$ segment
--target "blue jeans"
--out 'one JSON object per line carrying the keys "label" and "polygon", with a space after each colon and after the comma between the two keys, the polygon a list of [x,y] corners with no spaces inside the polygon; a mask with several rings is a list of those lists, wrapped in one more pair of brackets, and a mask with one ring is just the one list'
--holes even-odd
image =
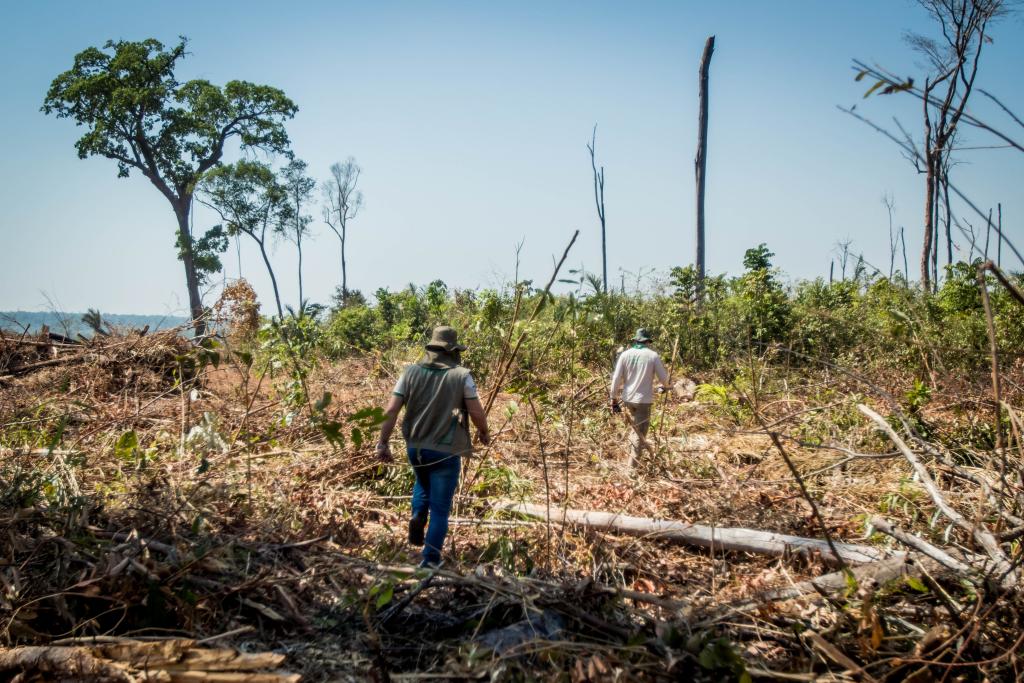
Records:
{"label": "blue jeans", "polygon": [[412,515],[421,519],[426,516],[429,521],[425,537],[425,543],[422,553],[423,559],[430,562],[439,562],[441,557],[441,549],[447,534],[450,512],[455,493],[458,486],[461,467],[461,458],[455,455],[427,449],[410,448],[406,451],[416,477],[412,500]]}

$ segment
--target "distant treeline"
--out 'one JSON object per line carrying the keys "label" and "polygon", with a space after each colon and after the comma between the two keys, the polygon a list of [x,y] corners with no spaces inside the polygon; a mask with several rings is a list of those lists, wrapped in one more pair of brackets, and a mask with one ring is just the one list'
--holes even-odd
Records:
{"label": "distant treeline", "polygon": [[[0,330],[21,332],[27,325],[30,333],[38,333],[44,325],[54,332],[71,336],[79,334],[89,337],[93,335],[93,330],[82,319],[84,312],[72,313],[15,311],[0,311]],[[102,322],[116,328],[140,329],[148,325],[150,331],[175,327],[187,322],[188,318],[179,316],[161,315],[114,314],[102,313]]]}

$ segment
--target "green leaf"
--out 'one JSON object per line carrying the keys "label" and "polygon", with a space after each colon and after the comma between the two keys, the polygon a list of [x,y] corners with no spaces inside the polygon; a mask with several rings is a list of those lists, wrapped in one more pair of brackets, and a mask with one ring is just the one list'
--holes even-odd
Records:
{"label": "green leaf", "polygon": [[394,585],[389,583],[381,590],[376,599],[376,609],[380,609],[392,600],[394,592]]}
{"label": "green leaf", "polygon": [[241,351],[237,351],[233,353],[247,368],[252,366],[253,361],[253,357],[252,353]]}
{"label": "green leaf", "polygon": [[139,445],[137,433],[133,430],[129,430],[121,435],[115,443],[114,448],[115,456],[120,459],[130,461],[135,459],[137,450]]}
{"label": "green leaf", "polygon": [[342,424],[334,421],[320,423],[318,426],[320,430],[324,435],[328,442],[339,447],[343,445],[345,440],[342,430]]}
{"label": "green leaf", "polygon": [[496,540],[491,542],[485,549],[481,556],[479,561],[482,563],[486,563],[491,562],[497,558],[500,551],[500,540]]}
{"label": "green leaf", "polygon": [[887,84],[885,80],[879,80],[864,94],[863,98],[867,98],[873,93],[880,88]]}
{"label": "green leaf", "polygon": [[373,426],[381,423],[385,420],[383,408],[378,407],[372,407],[363,409],[349,416],[348,419],[351,422],[369,422],[369,426]]}
{"label": "green leaf", "polygon": [[698,657],[698,662],[703,669],[710,670],[717,669],[720,665],[713,643],[709,643],[700,653]]}
{"label": "green leaf", "polygon": [[904,577],[906,584],[913,590],[920,593],[928,593],[929,589],[921,580],[916,577],[908,575]]}
{"label": "green leaf", "polygon": [[357,449],[361,447],[363,443],[363,432],[357,427],[353,427],[351,431],[351,439],[354,445]]}
{"label": "green leaf", "polygon": [[855,81],[860,82],[868,73],[869,72],[865,69],[861,69],[863,70],[859,71],[855,78]]}

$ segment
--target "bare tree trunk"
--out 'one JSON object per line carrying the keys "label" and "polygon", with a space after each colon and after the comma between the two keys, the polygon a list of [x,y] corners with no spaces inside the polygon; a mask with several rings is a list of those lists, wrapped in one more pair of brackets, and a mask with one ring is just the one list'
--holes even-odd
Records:
{"label": "bare tree trunk", "polygon": [[175,214],[177,219],[181,246],[180,255],[185,269],[186,279],[190,308],[195,334],[199,336],[205,333],[204,311],[199,291],[199,281],[195,266],[193,254],[193,243],[189,223],[191,196],[174,205]]}
{"label": "bare tree trunk", "polygon": [[343,303],[348,299],[347,280],[347,274],[345,253],[346,231],[343,223],[342,232],[340,243],[341,243],[341,256],[342,278],[342,301]]}
{"label": "bare tree trunk", "polygon": [[996,265],[1001,268],[1001,250],[1003,238],[1002,239],[1001,220],[1001,203],[997,203],[998,218],[997,219],[997,252]]}
{"label": "bare tree trunk", "polygon": [[271,280],[279,319],[283,319],[283,311],[277,283],[265,246],[264,242],[257,240],[261,254]]}
{"label": "bare tree trunk", "polygon": [[925,127],[924,146],[926,173],[926,191],[924,221],[924,234],[920,261],[921,279],[921,287],[926,292],[931,290],[930,263],[933,236],[934,216],[933,211],[935,190],[935,152],[932,141],[932,129],[928,110],[931,85],[926,78],[923,101]]}
{"label": "bare tree trunk", "polygon": [[892,213],[894,206],[892,198],[887,194],[883,196],[883,204],[887,207],[889,234],[890,260],[889,277],[890,282],[893,277],[894,271],[895,257],[897,245],[896,244],[896,236],[893,231]]}
{"label": "bare tree trunk", "polygon": [[242,264],[240,250],[240,238],[238,234],[235,235],[236,254],[238,267],[239,279],[243,279],[242,268]]}
{"label": "bare tree trunk", "polygon": [[298,278],[299,300],[299,308],[301,312],[304,305],[303,289],[302,268],[303,254],[302,256],[301,233],[297,234],[298,266]]}
{"label": "bare tree trunk", "polygon": [[596,162],[596,131],[597,125],[595,124],[592,136],[592,142],[587,146],[591,156],[594,184],[595,202],[601,226],[602,262],[602,280],[604,294],[608,289],[606,231],[605,210],[603,193],[605,178],[603,165],[599,171]]}
{"label": "bare tree trunk", "polygon": [[986,224],[986,234],[985,245],[982,257],[987,260],[989,258],[988,256],[990,237],[993,225],[992,222],[992,212],[990,208]]}
{"label": "bare tree trunk", "polygon": [[941,192],[941,167],[936,174],[935,179],[933,213],[933,233],[931,259],[932,293],[937,292],[940,277],[938,272],[939,228],[940,221],[939,216],[939,211]]}
{"label": "bare tree trunk", "polygon": [[924,236],[920,260],[921,280],[921,286],[924,291],[931,291],[930,265],[933,235],[933,205],[934,189],[932,165],[930,159],[927,164],[925,215],[924,220]]}
{"label": "bare tree trunk", "polygon": [[949,198],[949,190],[948,167],[943,175],[943,196],[945,219],[945,227],[947,247],[947,265],[952,265],[953,261],[953,247],[951,233],[951,225],[952,219],[951,208]]}
{"label": "bare tree trunk", "polygon": [[904,266],[904,277],[905,281],[909,282],[909,266],[905,238],[905,231],[903,225],[900,228],[900,236]]}
{"label": "bare tree trunk", "polygon": [[700,306],[703,300],[705,271],[705,187],[707,156],[708,100],[709,69],[715,43],[715,35],[707,37],[699,67],[699,94],[698,141],[695,162],[696,202],[696,242],[695,265],[697,272],[697,302]]}

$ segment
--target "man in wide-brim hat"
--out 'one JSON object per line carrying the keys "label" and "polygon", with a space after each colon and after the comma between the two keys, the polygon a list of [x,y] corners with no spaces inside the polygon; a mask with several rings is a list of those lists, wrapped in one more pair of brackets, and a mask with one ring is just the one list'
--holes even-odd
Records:
{"label": "man in wide-brim hat", "polygon": [[484,445],[489,444],[489,432],[485,413],[469,370],[461,365],[461,353],[466,347],[458,343],[457,331],[447,325],[434,328],[423,359],[405,368],[397,383],[385,412],[386,416],[376,448],[377,455],[384,460],[392,460],[389,440],[402,407],[407,408],[401,429],[406,442],[408,458],[416,476],[408,534],[409,542],[422,547],[422,566],[435,567],[440,564],[442,547],[447,533],[449,516],[461,469],[461,458],[472,453],[467,414],[477,428],[477,439]]}
{"label": "man in wide-brim hat", "polygon": [[647,329],[641,328],[636,331],[631,347],[619,355],[611,381],[611,412],[620,412],[620,398],[625,404],[630,413],[632,428],[630,435],[631,453],[631,463],[640,456],[649,426],[651,409],[654,399],[654,379],[656,375],[662,386],[662,392],[669,387],[669,378],[667,370],[659,355],[651,348],[652,338]]}

